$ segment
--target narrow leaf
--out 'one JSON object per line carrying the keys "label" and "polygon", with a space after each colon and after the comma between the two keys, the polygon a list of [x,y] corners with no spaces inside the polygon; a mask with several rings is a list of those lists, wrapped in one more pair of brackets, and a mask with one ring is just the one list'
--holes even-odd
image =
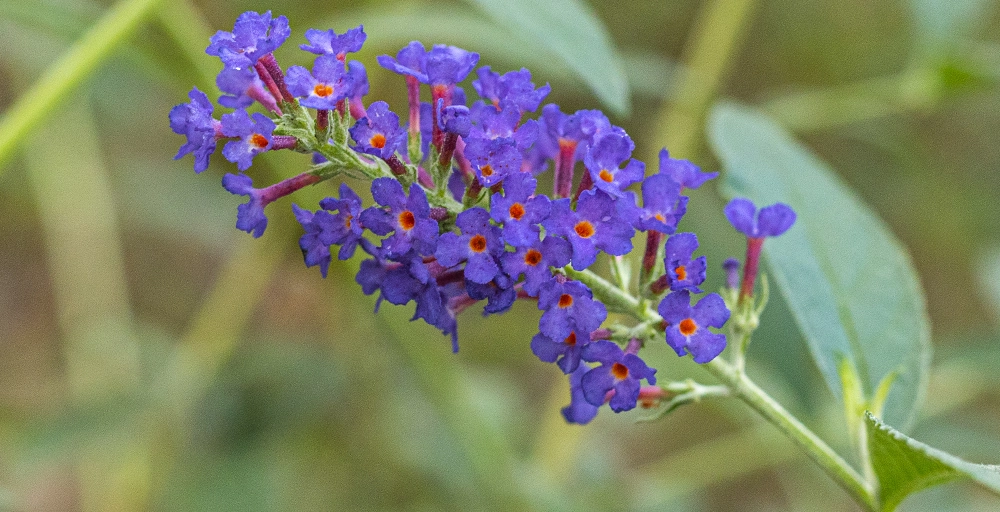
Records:
{"label": "narrow leaf", "polygon": [[710,140],[726,171],[726,185],[731,196],[747,196],[761,206],[781,201],[792,206],[798,214],[798,221],[787,233],[764,244],[764,251],[779,290],[785,298],[830,389],[839,397],[842,391],[837,367],[843,357],[855,368],[867,398],[873,397],[885,375],[898,372],[886,402],[886,416],[896,424],[907,425],[925,389],[930,351],[930,330],[923,293],[907,252],[880,219],[863,204],[828,167],[764,114],[731,103],[716,106],[709,121]]}
{"label": "narrow leaf", "polygon": [[893,511],[908,495],[920,490],[960,478],[969,478],[1000,495],[1000,466],[971,463],[908,437],[868,413],[866,417],[870,451],[875,474],[880,484],[882,511]]}
{"label": "narrow leaf", "polygon": [[587,84],[605,105],[619,115],[628,113],[630,106],[629,88],[622,61],[605,27],[588,6],[580,0],[466,0],[480,8],[501,25],[511,27],[524,37],[539,42],[557,56]]}

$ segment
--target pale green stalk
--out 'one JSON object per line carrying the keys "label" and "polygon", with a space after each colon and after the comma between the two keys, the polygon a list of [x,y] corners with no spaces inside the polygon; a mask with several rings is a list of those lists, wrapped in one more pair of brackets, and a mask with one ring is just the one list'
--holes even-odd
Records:
{"label": "pale green stalk", "polygon": [[78,84],[91,74],[120,43],[139,26],[161,0],[124,0],[113,7],[57,60],[43,72],[33,85],[25,88],[25,92],[4,114],[0,122],[0,173],[5,169],[1,166],[11,154],[13,150],[45,117],[66,100],[78,97],[71,93]]}

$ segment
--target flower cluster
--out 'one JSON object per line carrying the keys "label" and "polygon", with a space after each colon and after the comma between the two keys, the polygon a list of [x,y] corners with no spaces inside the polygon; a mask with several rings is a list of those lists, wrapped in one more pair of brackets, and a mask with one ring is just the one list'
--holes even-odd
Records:
{"label": "flower cluster", "polygon": [[[191,90],[190,101],[170,111],[171,128],[188,139],[176,157],[194,153],[196,173],[205,170],[218,142],[226,141],[221,154],[241,171],[222,178],[225,189],[250,199],[238,208],[237,227],[259,238],[267,227],[265,206],[306,186],[341,175],[369,179],[374,203],[366,208],[360,195],[343,183],[338,196],[324,198],[315,211],[292,205],[304,232],[299,241],[306,265],[318,267],[325,278],[334,253],[340,261],[353,257],[358,247],[367,255],[355,277],[363,292],[396,305],[415,303],[415,316],[450,336],[453,350],[458,351],[457,315],[481,300],[486,315],[506,312],[517,299],[535,300],[542,316],[529,347],[540,360],[555,363],[569,378],[573,399],[563,412],[569,422],[587,423],[606,402],[616,413],[634,408],[643,389],[656,383],[655,372],[637,355],[645,342],[629,327],[607,324],[609,306],[587,279],[601,279],[588,270],[602,253],[615,257],[631,253],[636,232],[647,232],[643,296],[659,301],[661,337],[680,357],[690,352],[695,362],[706,363],[726,348],[726,335],[712,331],[727,322],[729,310],[719,294],[707,294],[692,306],[691,294],[701,294],[707,266],[694,233],[675,233],[689,201],[682,190],[696,188],[717,174],[700,172],[694,164],[661,153],[658,172],[646,176],[645,164],[631,157],[635,146],[630,136],[597,109],[565,113],[555,104],[542,105],[550,86],[536,87],[527,69],[499,74],[487,66],[476,68],[480,55],[451,46],[410,43],[394,56],[380,55],[379,66],[404,77],[409,99],[406,123],[383,100],[365,104],[368,87],[366,68],[345,56],[362,48],[366,35],[362,26],[344,32],[307,30],[301,49],[316,55],[311,68],[292,66],[283,71],[271,53],[291,36],[286,17],[248,12],[239,17],[232,32],[217,32],[206,51],[225,64],[218,77],[221,105],[235,110],[215,119],[213,105],[202,91]],[[246,174],[258,154],[283,148],[313,155],[314,165],[306,172],[258,190]],[[480,98],[470,104],[461,83],[475,71],[472,87]],[[552,193],[539,190],[539,176],[552,168]],[[245,110],[255,104],[270,115]]]}

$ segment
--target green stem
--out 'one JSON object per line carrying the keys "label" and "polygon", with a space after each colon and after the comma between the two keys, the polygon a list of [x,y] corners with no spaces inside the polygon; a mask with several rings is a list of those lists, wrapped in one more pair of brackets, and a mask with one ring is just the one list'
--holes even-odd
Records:
{"label": "green stem", "polygon": [[702,366],[730,388],[736,396],[749,405],[778,428],[788,437],[806,451],[807,455],[825,471],[861,505],[868,510],[877,510],[873,491],[865,482],[861,475],[823,441],[746,376],[721,359],[718,358]]}
{"label": "green stem", "polygon": [[[800,422],[736,367],[720,358],[701,365],[729,388],[732,394],[748,404],[798,445],[866,510],[877,510],[874,490],[865,481],[862,476],[820,438]],[[589,286],[596,297],[607,305],[609,310],[629,314],[641,322],[657,323],[662,321],[659,315],[636,298],[622,291],[599,276],[588,271],[576,271],[568,267],[562,269],[568,276]]]}
{"label": "green stem", "polygon": [[[653,148],[659,148],[665,143],[674,157],[693,158],[699,148],[704,118],[710,104],[720,89],[731,61],[742,40],[742,36],[756,4],[756,0],[714,0],[703,8],[685,46],[684,59],[686,73],[677,87],[674,101],[666,105],[657,117],[658,121],[654,131]],[[658,156],[652,154],[647,157],[647,161],[658,161]]]}
{"label": "green stem", "polygon": [[0,174],[5,168],[3,164],[15,148],[38,124],[43,118],[64,101],[72,97],[70,91],[97,68],[117,45],[138,26],[161,0],[125,0],[115,5],[66,52],[44,72],[33,85],[25,88],[25,92],[0,120]]}

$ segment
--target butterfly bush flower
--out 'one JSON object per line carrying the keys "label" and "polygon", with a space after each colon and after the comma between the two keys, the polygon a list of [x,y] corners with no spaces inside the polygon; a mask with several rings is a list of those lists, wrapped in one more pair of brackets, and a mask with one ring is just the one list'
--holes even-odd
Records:
{"label": "butterfly bush flower", "polygon": [[337,35],[332,28],[325,31],[314,29],[309,29],[305,32],[305,36],[309,43],[300,45],[300,49],[319,55],[331,55],[341,62],[345,62],[346,54],[360,51],[367,37],[361,24],[357,27],[348,30],[343,34]]}
{"label": "butterfly bush flower", "polygon": [[359,119],[349,131],[351,138],[357,142],[356,151],[376,156],[384,160],[388,160],[405,146],[406,132],[399,125],[399,117],[389,109],[388,104],[383,101],[376,101],[368,107],[365,118]]}
{"label": "butterfly bush flower", "polygon": [[493,220],[503,225],[503,237],[505,242],[515,247],[525,247],[533,245],[539,240],[540,229],[539,224],[549,216],[551,206],[548,197],[541,195],[535,195],[536,180],[529,174],[519,172],[504,181],[504,193],[495,193],[491,199],[491,215]]}
{"label": "butterfly bush flower", "polygon": [[[306,186],[342,176],[369,180],[374,204],[367,207],[347,183],[312,209],[293,203],[291,212],[302,227],[298,242],[306,267],[317,267],[325,279],[333,258],[350,259],[360,247],[365,255],[355,278],[363,293],[374,297],[376,313],[384,301],[396,305],[414,304],[414,316],[451,338],[453,352],[458,350],[458,316],[478,303],[484,315],[503,314],[519,300],[534,300],[540,313],[537,333],[524,344],[541,361],[556,365],[569,379],[572,400],[561,412],[568,423],[589,423],[606,403],[615,412],[657,405],[665,395],[638,351],[659,333],[678,355],[692,354],[694,362],[705,363],[721,353],[727,338],[711,331],[725,324],[730,312],[716,293],[691,301],[706,278],[706,257],[695,255],[699,239],[692,233],[674,234],[689,202],[682,190],[697,188],[716,175],[661,150],[658,173],[645,177],[645,163],[633,158],[634,139],[597,109],[565,113],[554,103],[540,108],[552,89],[547,83],[537,88],[527,68],[501,74],[479,64],[479,54],[458,47],[411,42],[393,55],[377,56],[380,67],[405,77],[409,118],[402,121],[384,100],[367,101],[370,87],[366,66],[348,55],[362,50],[367,38],[362,25],[345,31],[307,29],[301,49],[311,55],[312,67],[279,67],[273,52],[291,36],[287,18],[266,12],[241,14],[232,31],[215,33],[206,52],[225,63],[217,77],[218,103],[229,110],[217,120],[209,96],[195,88],[169,115],[171,129],[186,138],[176,157],[193,154],[195,172],[202,173],[223,138],[222,155],[239,170],[221,178],[225,190],[248,199],[237,207],[236,227],[260,238],[268,226],[267,205]],[[794,222],[794,213],[782,204],[758,210],[747,200],[737,200],[726,207],[726,215],[756,249],[765,236],[777,236]],[[290,148],[312,157],[302,161],[308,171],[257,189],[247,171],[261,152]],[[638,290],[630,290],[628,257],[636,230],[647,233]],[[603,282],[590,268],[602,258],[613,259],[617,283]],[[552,193],[540,193],[536,176],[552,168]],[[480,97],[470,104],[459,84],[474,72],[472,86]],[[659,302],[658,315],[642,304],[670,290]],[[725,263],[729,289],[739,266]],[[744,268],[757,270],[751,254]]]}
{"label": "butterfly bush flower", "polygon": [[744,198],[735,198],[728,203],[724,210],[725,215],[736,230],[747,236],[747,253],[745,262],[743,278],[740,290],[740,302],[752,295],[759,264],[759,258],[763,242],[766,237],[776,237],[785,233],[794,223],[797,216],[790,206],[782,203],[778,203],[763,208],[758,211],[753,202]]}
{"label": "butterfly bush flower", "polygon": [[581,425],[589,423],[598,413],[599,407],[592,404],[586,400],[582,386],[582,379],[591,369],[587,364],[581,364],[569,376],[571,400],[569,405],[565,406],[561,411],[565,420],[569,423],[581,424]]}
{"label": "butterfly bush flower", "polygon": [[404,192],[402,185],[394,178],[379,178],[372,182],[371,193],[376,202],[384,208],[372,207],[368,208],[361,213],[361,221],[366,228],[381,236],[392,234],[383,243],[384,249],[391,255],[402,255],[413,248],[423,255],[432,255],[437,247],[438,233],[438,223],[430,217],[430,207],[425,194],[419,185],[413,184],[410,188],[409,198]]}
{"label": "butterfly bush flower", "polygon": [[227,93],[219,98],[219,104],[228,108],[241,109],[248,107],[256,101],[270,111],[281,115],[275,99],[265,87],[255,71],[249,68],[240,69],[228,67],[224,67],[216,77],[216,84],[221,91]]}
{"label": "butterfly bush flower", "polygon": [[674,232],[680,220],[686,212],[688,197],[680,195],[681,187],[678,183],[668,176],[661,174],[656,174],[645,179],[642,184],[643,206],[639,212],[635,227],[642,231],[655,231],[665,234],[670,234]]}
{"label": "butterfly bush flower", "polygon": [[577,340],[589,340],[591,333],[598,329],[607,317],[606,307],[600,302],[593,299],[592,291],[581,282],[552,279],[540,288],[538,300],[538,309],[545,311],[539,321],[540,332],[551,339],[564,341],[571,333],[575,333]]}
{"label": "butterfly bush flower", "polygon": [[704,296],[693,308],[690,304],[690,293],[687,289],[668,294],[658,306],[658,311],[667,325],[666,332],[667,344],[674,349],[678,356],[684,356],[686,352],[691,353],[695,362],[700,364],[709,362],[721,353],[726,345],[726,335],[711,332],[708,327],[721,328],[729,318],[730,312],[721,296],[715,293]]}
{"label": "butterfly bush flower", "polygon": [[609,401],[610,408],[616,412],[631,410],[636,406],[641,386],[641,380],[645,379],[651,384],[656,384],[656,370],[648,367],[643,360],[633,353],[624,351],[616,344],[609,341],[597,341],[586,346],[582,352],[583,359],[589,362],[602,363],[597,367],[590,370],[581,378],[581,386],[586,401],[592,405],[599,406],[604,403],[609,392],[614,392]]}
{"label": "butterfly bush flower", "polygon": [[706,275],[707,264],[705,255],[694,259],[693,254],[698,247],[697,236],[693,233],[680,233],[669,237],[665,245],[664,265],[666,270],[665,276],[670,289],[674,291],[689,290],[694,293],[703,293],[698,286],[704,282]]}
{"label": "butterfly bush flower", "polygon": [[331,110],[336,109],[339,102],[347,97],[350,84],[346,78],[345,64],[332,55],[320,55],[315,61],[311,72],[300,66],[291,66],[287,72],[288,91],[297,98],[301,98],[300,103],[304,106],[317,109]]}
{"label": "butterfly bush flower", "polygon": [[341,245],[337,259],[344,260],[349,259],[354,253],[364,231],[360,222],[362,202],[359,196],[346,184],[340,186],[340,199],[329,197],[320,201],[320,209],[314,213],[293,205],[293,210],[297,219],[302,225],[305,232],[300,239],[300,247],[303,253],[307,267],[319,266],[322,275],[325,279],[331,258],[330,245]]}
{"label": "butterfly bush flower", "polygon": [[[591,180],[596,188],[614,197],[621,197],[624,193],[624,189],[633,183],[640,181],[644,177],[645,165],[641,162],[630,158],[635,145],[623,130],[618,129],[611,131],[598,139],[588,150],[584,162]],[[618,167],[627,160],[628,163],[623,170]]]}
{"label": "butterfly bush flower", "polygon": [[189,93],[190,103],[180,104],[172,108],[169,115],[171,129],[176,133],[184,136],[188,139],[180,148],[174,159],[178,159],[191,152],[195,159],[194,169],[196,173],[200,173],[208,167],[210,157],[216,148],[216,140],[222,136],[222,123],[213,117],[214,107],[206,95],[194,87]]}
{"label": "butterfly bush flower", "polygon": [[502,265],[505,273],[515,279],[524,276],[523,289],[526,294],[531,297],[537,297],[541,287],[553,279],[551,267],[563,267],[570,262],[572,248],[566,240],[553,236],[548,236],[542,241],[531,246],[519,248],[512,252],[505,252],[502,257]]}
{"label": "butterfly bush flower", "polygon": [[473,81],[473,87],[482,98],[489,100],[496,109],[501,109],[501,101],[508,102],[516,106],[520,114],[536,111],[544,99],[550,92],[552,88],[548,84],[536,89],[531,79],[531,74],[529,70],[523,68],[518,71],[511,71],[501,75],[492,71],[491,66],[482,66],[477,70],[478,80]]}
{"label": "butterfly bush flower", "polygon": [[221,121],[221,131],[224,136],[240,139],[227,142],[223,149],[223,156],[228,160],[237,164],[239,170],[243,171],[249,168],[252,164],[253,157],[272,148],[272,136],[275,126],[274,122],[266,116],[260,113],[249,114],[244,110],[237,110],[232,113],[223,115]]}
{"label": "butterfly bush flower", "polygon": [[314,184],[320,181],[319,177],[310,173],[304,173],[292,178],[287,179],[263,189],[257,189],[252,186],[252,179],[244,174],[227,174],[223,177],[222,184],[226,190],[235,195],[244,195],[249,197],[249,201],[238,207],[236,228],[251,234],[258,239],[265,231],[268,221],[264,213],[264,208],[273,201],[290,194],[306,186]]}
{"label": "butterfly bush flower", "polygon": [[442,235],[435,254],[439,263],[447,267],[453,266],[463,261],[467,261],[464,272],[465,277],[471,281],[482,284],[488,283],[496,277],[500,270],[496,259],[503,251],[503,244],[499,229],[489,223],[489,213],[481,208],[472,208],[459,214],[455,223],[461,230],[461,235],[450,232]]}
{"label": "butterfly bush flower", "polygon": [[206,51],[209,55],[218,56],[226,66],[240,69],[253,67],[260,58],[278,48],[290,36],[290,30],[287,18],[283,15],[272,19],[271,10],[262,14],[251,12],[245,12],[238,17],[232,32],[219,31],[211,38],[210,43]]}
{"label": "butterfly bush flower", "polygon": [[675,159],[671,158],[667,149],[665,148],[659,152],[659,172],[670,177],[684,188],[696,189],[709,180],[716,178],[719,173],[707,173],[701,172],[699,167],[687,160]]}
{"label": "butterfly bush flower", "polygon": [[573,248],[572,264],[574,269],[581,270],[593,264],[600,250],[612,255],[622,255],[631,251],[632,247],[631,239],[635,231],[629,223],[621,218],[616,204],[613,198],[602,191],[588,190],[581,195],[575,211],[570,208],[570,200],[560,199],[553,202],[550,217],[542,223],[546,230],[569,240]]}

